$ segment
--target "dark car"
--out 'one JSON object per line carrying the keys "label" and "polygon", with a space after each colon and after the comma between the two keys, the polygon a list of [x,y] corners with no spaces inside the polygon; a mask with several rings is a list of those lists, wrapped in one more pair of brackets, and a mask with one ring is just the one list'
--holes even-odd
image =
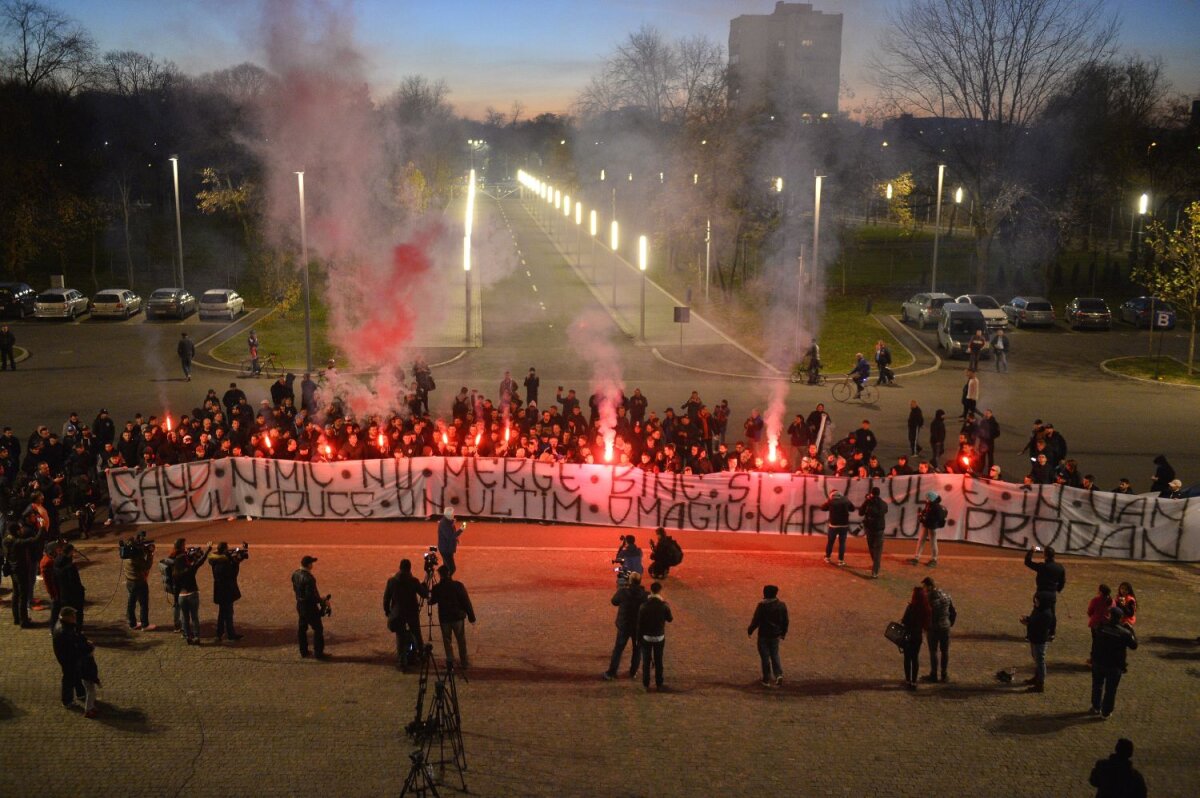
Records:
{"label": "dark car", "polygon": [[185,290],[178,288],[161,288],[155,290],[151,295],[146,307],[146,319],[161,318],[169,316],[182,319],[196,311],[198,304],[196,298]]}
{"label": "dark car", "polygon": [[1121,321],[1132,324],[1136,327],[1151,327],[1152,322],[1154,329],[1174,330],[1176,322],[1176,313],[1174,307],[1168,302],[1162,299],[1145,296],[1140,296],[1129,300],[1122,304],[1119,310],[1119,316]]}
{"label": "dark car", "polygon": [[1110,330],[1112,325],[1112,313],[1103,298],[1089,297],[1076,297],[1066,306],[1065,313],[1066,322],[1071,329],[1080,329],[1084,328]]}
{"label": "dark car", "polygon": [[1053,326],[1055,322],[1055,316],[1051,303],[1043,297],[1032,296],[1030,297],[1018,296],[1012,298],[1009,303],[1001,307],[1010,323],[1019,328],[1031,326]]}
{"label": "dark car", "polygon": [[19,282],[0,283],[0,317],[24,318],[33,315],[35,310],[36,292],[27,284]]}

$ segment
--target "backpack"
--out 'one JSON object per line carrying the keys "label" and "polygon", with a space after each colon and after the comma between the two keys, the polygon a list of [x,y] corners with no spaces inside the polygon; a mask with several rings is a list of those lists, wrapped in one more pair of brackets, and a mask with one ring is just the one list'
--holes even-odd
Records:
{"label": "backpack", "polygon": [[683,560],[683,552],[679,544],[674,538],[669,538],[670,547],[667,553],[670,567],[679,566]]}
{"label": "backpack", "polygon": [[174,581],[174,560],[170,558],[164,558],[158,562],[165,592],[173,594],[175,592]]}

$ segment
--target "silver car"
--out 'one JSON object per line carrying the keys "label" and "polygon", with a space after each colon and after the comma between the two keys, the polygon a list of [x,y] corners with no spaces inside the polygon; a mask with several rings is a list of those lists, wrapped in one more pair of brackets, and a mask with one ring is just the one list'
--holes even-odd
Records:
{"label": "silver car", "polygon": [[197,305],[196,298],[184,289],[174,288],[161,288],[155,290],[149,299],[146,311],[146,319],[160,318],[171,316],[182,319],[196,311]]}
{"label": "silver car", "polygon": [[72,288],[53,288],[40,293],[35,300],[34,310],[36,318],[59,318],[74,319],[88,311],[89,299],[77,290]]}
{"label": "silver car", "polygon": [[96,294],[93,299],[91,312],[93,318],[107,317],[128,319],[142,310],[142,298],[128,289],[106,289]]}
{"label": "silver car", "polygon": [[1019,296],[1013,298],[1002,308],[1009,322],[1018,328],[1029,326],[1054,326],[1056,319],[1051,303],[1043,297],[1023,297]]}
{"label": "silver car", "polygon": [[921,293],[915,295],[901,305],[901,319],[904,324],[914,323],[922,329],[928,326],[937,324],[941,317],[941,310],[943,305],[954,300],[950,295],[942,293]]}
{"label": "silver car", "polygon": [[997,301],[991,295],[975,294],[965,294],[956,298],[953,302],[973,305],[980,310],[984,318],[989,332],[1008,327],[1008,316]]}
{"label": "silver car", "polygon": [[199,314],[201,318],[216,317],[227,318],[231,321],[244,311],[244,300],[237,292],[227,289],[212,289],[207,291],[200,297],[199,306]]}

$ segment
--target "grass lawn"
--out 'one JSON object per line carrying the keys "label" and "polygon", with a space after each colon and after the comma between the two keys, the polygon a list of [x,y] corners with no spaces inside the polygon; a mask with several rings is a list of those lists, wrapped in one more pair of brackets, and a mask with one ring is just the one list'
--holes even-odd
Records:
{"label": "grass lawn", "polygon": [[1189,376],[1186,364],[1172,357],[1124,357],[1106,362],[1107,368],[1118,373],[1146,379],[1154,380],[1157,366],[1159,381],[1171,383],[1200,386],[1200,367]]}
{"label": "grass lawn", "polygon": [[[285,318],[278,313],[257,323],[255,327],[260,343],[260,355],[264,357],[269,353],[276,353],[277,361],[281,366],[298,374],[302,373],[305,363],[305,336],[303,306],[292,309]],[[345,362],[344,355],[329,343],[326,336],[326,318],[324,306],[315,301],[312,310],[312,338],[314,367],[322,368],[330,356],[336,358],[340,364]],[[222,343],[212,351],[214,356],[228,362],[239,363],[248,356],[246,342],[247,330]]]}

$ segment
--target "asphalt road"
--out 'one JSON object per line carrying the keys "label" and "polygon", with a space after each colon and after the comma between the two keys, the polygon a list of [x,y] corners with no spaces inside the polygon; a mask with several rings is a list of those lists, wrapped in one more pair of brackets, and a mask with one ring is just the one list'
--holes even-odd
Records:
{"label": "asphalt road", "polygon": [[[434,411],[446,413],[459,385],[470,385],[493,395],[507,368],[520,383],[531,364],[542,376],[542,405],[551,400],[558,384],[588,396],[594,372],[612,363],[629,392],[639,386],[657,411],[682,403],[693,389],[710,405],[727,398],[733,410],[730,437],[733,441],[752,407],[765,411],[773,391],[782,387],[786,397],[785,429],[794,413],[808,413],[818,401],[826,404],[841,435],[870,418],[886,463],[905,449],[908,400],[916,398],[929,420],[940,406],[953,418],[959,414],[965,362],[952,360],[926,376],[902,377],[898,387],[883,388],[876,406],[835,403],[829,387],[811,387],[763,379],[706,374],[665,364],[614,322],[599,292],[593,293],[517,199],[481,201],[477,207],[496,224],[491,246],[503,248],[493,260],[506,264],[502,275],[482,272],[483,345],[435,372],[440,388],[430,397]],[[1119,324],[1112,332],[1072,332],[1065,329],[1013,331],[1009,373],[996,375],[989,360],[982,369],[982,408],[991,408],[1002,424],[998,461],[1008,477],[1025,474],[1029,463],[1018,454],[1036,417],[1057,424],[1084,473],[1093,473],[1106,488],[1127,475],[1138,490],[1148,489],[1154,455],[1167,454],[1186,484],[1200,480],[1200,452],[1194,444],[1199,431],[1197,391],[1106,376],[1097,365],[1106,358],[1148,352],[1148,334]],[[140,316],[128,321],[13,322],[19,345],[33,353],[17,373],[0,373],[0,421],[24,435],[37,423],[60,425],[72,409],[89,421],[103,405],[121,422],[137,411],[146,414],[190,410],[211,386],[221,391],[236,374],[197,367],[191,384],[183,381],[174,349],[182,330],[199,342],[225,328],[226,322],[146,321]],[[706,344],[701,359],[712,371],[754,375],[756,364],[732,345]],[[1180,329],[1163,337],[1163,353],[1183,355],[1187,335]],[[268,395],[267,380],[243,384],[253,403]],[[431,363],[453,358],[457,349],[428,352]],[[937,349],[933,330],[915,333],[932,349]],[[231,331],[237,335],[251,320],[244,316]],[[926,363],[933,358],[917,348]]]}

